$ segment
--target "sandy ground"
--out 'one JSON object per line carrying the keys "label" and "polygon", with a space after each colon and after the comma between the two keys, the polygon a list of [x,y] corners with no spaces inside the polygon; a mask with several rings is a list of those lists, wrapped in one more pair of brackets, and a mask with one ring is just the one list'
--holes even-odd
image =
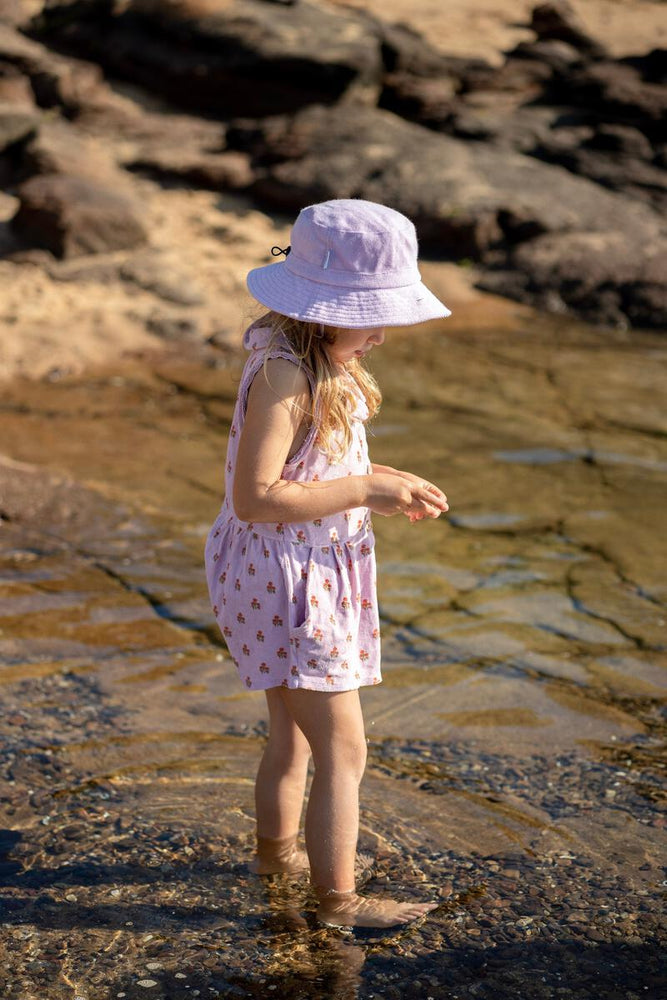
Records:
{"label": "sandy ground", "polygon": [[[245,290],[245,275],[250,268],[270,262],[269,250],[273,244],[286,245],[290,226],[285,218],[273,218],[255,209],[246,199],[204,191],[162,188],[158,183],[144,178],[134,178],[135,192],[141,199],[150,235],[150,246],[134,252],[118,252],[71,259],[45,268],[40,263],[15,263],[0,260],[0,381],[18,376],[59,378],[121,356],[165,347],[164,335],[153,331],[174,325],[197,342],[211,338],[233,343],[240,340],[245,325],[261,310]],[[505,301],[473,289],[474,270],[454,265],[424,262],[422,275],[464,322],[474,324],[477,314],[483,321],[491,309],[503,307]],[[128,261],[147,258],[165,293],[161,294],[120,277],[119,270]],[[198,297],[195,305],[169,301],[169,288]],[[6,217],[14,212],[18,200],[1,195]]]}
{"label": "sandy ground", "polygon": [[[444,52],[465,57],[480,57],[495,63],[502,62],[502,52],[534,36],[527,27],[531,11],[537,4],[537,0],[423,0],[417,3],[406,0],[333,0],[336,4],[366,9],[390,22],[404,22],[422,32],[433,44]],[[571,5],[589,32],[608,47],[611,54],[618,57],[645,51],[667,44],[667,19],[663,0],[571,0]]]}

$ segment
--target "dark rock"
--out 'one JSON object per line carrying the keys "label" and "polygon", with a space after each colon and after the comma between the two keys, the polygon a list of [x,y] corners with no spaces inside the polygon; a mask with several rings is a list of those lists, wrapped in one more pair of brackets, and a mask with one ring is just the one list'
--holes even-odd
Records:
{"label": "dark rock", "polygon": [[69,59],[58,59],[31,74],[32,85],[37,103],[43,107],[60,107],[69,115],[74,116],[81,108],[94,103],[104,88],[104,79],[101,69],[92,63],[70,57]]}
{"label": "dark rock", "polygon": [[156,315],[148,320],[146,325],[149,332],[167,341],[179,341],[198,338],[200,331],[198,323],[192,319]]}
{"label": "dark rock", "polygon": [[[568,309],[594,322],[623,327],[627,326],[629,321],[638,326],[659,328],[667,325],[667,290],[664,286],[664,275],[667,271],[667,252],[655,252],[650,242],[646,246],[636,233],[634,239],[621,230],[591,233],[552,233],[540,236],[516,248],[512,255],[512,263],[524,282],[518,296],[539,305],[548,304],[543,296],[550,289],[555,289]],[[490,287],[495,283],[485,277],[482,282],[484,287]]]}
{"label": "dark rock", "polygon": [[183,147],[159,149],[158,147],[130,158],[125,163],[126,169],[147,173],[158,178],[177,179],[201,188],[216,190],[242,190],[250,185],[253,179],[253,175],[248,157],[239,151],[224,151],[220,153],[199,153]]}
{"label": "dark rock", "polygon": [[585,126],[570,128],[556,128],[541,135],[530,153],[543,160],[563,166],[575,174],[587,177],[606,187],[645,201],[661,213],[667,208],[667,175],[659,163],[654,162],[654,150],[646,136],[636,128],[628,125],[602,124],[596,128]]}
{"label": "dark rock", "polygon": [[665,284],[663,271],[662,277],[650,282],[640,280],[623,286],[621,290],[624,311],[633,325],[638,327],[663,329],[667,323],[667,288]]}
{"label": "dark rock", "polygon": [[0,106],[0,153],[14,145],[25,141],[36,132],[39,125],[39,114],[28,109],[20,108],[8,103],[2,102]]}
{"label": "dark rock", "polygon": [[630,64],[619,61],[604,61],[573,68],[571,72],[555,82],[552,97],[577,109],[592,123],[602,121],[629,125],[640,130],[652,141],[662,141],[664,137],[664,122],[667,112],[667,93],[663,86],[643,80],[639,71]]}
{"label": "dark rock", "polygon": [[574,65],[581,62],[583,54],[575,47],[567,42],[555,39],[519,43],[510,55],[515,59],[525,58],[534,61],[541,62],[550,67],[552,71],[566,72]]}
{"label": "dark rock", "polygon": [[508,106],[498,101],[490,101],[483,104],[477,103],[473,106],[464,104],[459,106],[452,116],[447,128],[448,133],[459,138],[490,141],[496,147],[534,155],[537,146],[547,141],[559,114],[555,109],[538,105],[531,105],[516,107],[513,102]]}
{"label": "dark rock", "polygon": [[99,99],[104,90],[103,76],[99,67],[90,62],[78,59],[65,57],[49,51],[46,47],[32,40],[5,24],[0,24],[0,58],[5,64],[28,78],[37,103],[44,107],[61,106],[68,114],[73,115],[83,106]]}
{"label": "dark rock", "polygon": [[664,84],[667,83],[667,49],[654,49],[649,52],[641,55],[625,57],[619,61],[623,64],[630,66],[636,70],[644,81],[648,83]]}
{"label": "dark rock", "polygon": [[[295,116],[274,118],[258,123],[238,123],[228,134],[228,141],[250,151],[259,167],[251,192],[265,203],[292,211],[309,202],[334,197],[364,197],[389,203],[413,217],[419,226],[422,239],[441,253],[458,257],[479,256],[490,242],[500,235],[493,206],[470,212],[458,202],[458,212],[447,211],[472,158],[462,142],[425,131],[386,112],[361,107],[315,108],[306,109]],[[419,149],[418,168],[414,152],[416,143]],[[290,159],[279,159],[287,153]]]}
{"label": "dark rock", "polygon": [[395,73],[430,79],[448,77],[454,80],[463,81],[467,74],[477,71],[488,71],[491,67],[486,61],[475,59],[464,59],[444,54],[430,45],[424,37],[417,31],[405,24],[388,24],[378,20],[374,25],[380,37],[382,60],[385,71],[390,74]]}
{"label": "dark rock", "polygon": [[601,124],[588,141],[582,144],[591,149],[616,153],[648,160],[652,158],[653,152],[652,146],[643,134],[637,128],[627,125]]}
{"label": "dark rock", "polygon": [[568,43],[578,50],[590,56],[600,58],[605,55],[605,48],[589,35],[582,23],[567,0],[550,0],[550,2],[540,4],[533,9],[530,27],[537,35],[540,40],[556,40]]}
{"label": "dark rock", "polygon": [[510,55],[501,66],[495,69],[484,81],[480,80],[476,87],[469,89],[480,90],[505,91],[521,94],[524,101],[532,100],[541,95],[547,82],[551,79],[553,71],[551,66],[547,62],[537,58],[514,58]]}
{"label": "dark rock", "polygon": [[[228,143],[250,152],[259,175],[252,191],[275,204],[293,208],[319,197],[369,197],[385,201],[423,221],[422,239],[439,252],[456,254],[457,244],[442,243],[442,228],[469,214],[477,220],[505,213],[512,228],[529,224],[531,233],[564,230],[599,230],[622,225],[643,232],[646,225],[658,228],[651,215],[639,207],[625,207],[623,201],[578,178],[519,154],[498,150],[483,142],[471,148],[455,138],[426,131],[386,112],[361,107],[327,108],[308,108],[294,116],[276,116],[261,122],[237,123],[228,132]],[[491,244],[479,245],[478,256]]]}
{"label": "dark rock", "polygon": [[457,104],[456,98],[457,82],[448,76],[432,79],[416,76],[406,73],[393,73],[385,76],[382,90],[379,100],[379,107],[389,110],[408,120],[413,121],[428,127],[439,128],[449,121]]}
{"label": "dark rock", "polygon": [[[651,211],[554,166],[481,142],[472,147],[454,138],[421,129],[384,111],[350,106],[342,108],[308,108],[292,117],[278,116],[258,122],[236,122],[228,133],[228,141],[252,155],[257,178],[250,191],[271,207],[294,211],[311,202],[332,197],[361,197],[391,204],[414,219],[424,248],[453,259],[470,257],[491,269],[485,287],[557,310],[571,309],[596,322],[627,326],[630,305],[646,326],[646,302],[651,297],[639,283],[659,287],[660,278],[653,263],[649,279],[645,272],[664,240],[657,217]],[[664,315],[656,311],[651,326],[664,323]],[[502,273],[501,287],[492,273],[497,268]]]}
{"label": "dark rock", "polygon": [[375,102],[379,88],[381,68],[380,41],[375,21],[354,11],[322,7],[303,0],[293,5],[267,3],[260,0],[237,0],[212,14],[202,14],[196,3],[161,0],[134,0],[117,8],[108,0],[91,0],[86,4],[51,3],[34,25],[34,34],[95,60],[115,74],[138,83],[181,106],[224,117],[243,115],[258,116],[293,110],[315,102],[331,103],[352,92]]}
{"label": "dark rock", "polygon": [[39,131],[23,149],[22,167],[26,177],[38,174],[65,174],[91,177],[99,180],[101,173],[112,171],[113,165],[111,159],[100,152],[99,148],[93,147],[68,121],[60,119],[51,119],[44,122]]}
{"label": "dark rock", "polygon": [[26,244],[47,249],[59,257],[68,257],[91,253],[130,248],[146,242],[147,234],[141,221],[139,208],[127,198],[92,180],[80,177],[52,174],[33,177],[20,186],[17,193],[21,205],[12,220],[13,229]]}

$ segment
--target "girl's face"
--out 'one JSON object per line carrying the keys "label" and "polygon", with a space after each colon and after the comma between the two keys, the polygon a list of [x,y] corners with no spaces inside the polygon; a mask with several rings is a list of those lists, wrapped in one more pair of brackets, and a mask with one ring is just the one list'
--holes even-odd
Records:
{"label": "girl's face", "polygon": [[385,327],[369,329],[338,329],[335,334],[335,341],[331,344],[327,344],[327,352],[333,361],[343,364],[367,354],[373,347],[381,345],[385,338]]}

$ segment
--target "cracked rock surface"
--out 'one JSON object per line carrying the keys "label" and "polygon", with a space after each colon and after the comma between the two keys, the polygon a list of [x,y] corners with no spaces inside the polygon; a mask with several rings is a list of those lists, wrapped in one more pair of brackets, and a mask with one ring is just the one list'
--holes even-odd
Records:
{"label": "cracked rock surface", "polygon": [[[562,997],[566,999],[657,996],[664,824],[665,583],[664,576],[665,415],[658,402],[667,355],[659,335],[599,332],[488,298],[419,333],[392,331],[371,360],[386,398],[369,440],[374,460],[419,471],[445,488],[452,509],[435,523],[376,518],[384,650],[384,684],[363,693],[370,753],[362,798],[362,844],[379,858],[368,892],[399,891],[441,902],[431,920],[391,938],[336,937],[317,928],[305,882],[260,883],[244,867],[252,851],[252,781],[266,730],[262,699],[243,690],[208,609],[202,566],[203,539],[220,503],[224,449],[242,358],[230,347],[168,341],[162,354],[130,357],[80,373],[5,383],[2,398],[0,668],[3,690],[0,820],[3,999],[217,996],[324,998]],[[158,280],[147,265],[135,273],[138,291]]]}

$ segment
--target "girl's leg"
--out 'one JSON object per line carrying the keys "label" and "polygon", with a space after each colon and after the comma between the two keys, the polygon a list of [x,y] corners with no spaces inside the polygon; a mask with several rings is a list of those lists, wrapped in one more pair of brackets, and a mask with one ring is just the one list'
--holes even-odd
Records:
{"label": "girl's leg", "polygon": [[359,820],[358,791],[366,760],[366,742],[358,691],[326,692],[281,688],[280,692],[289,711],[310,745],[315,766],[306,815],[306,840],[313,884],[344,891],[355,887],[354,868]]}
{"label": "girl's leg", "polygon": [[303,852],[295,849],[303,803],[310,751],[309,744],[287,709],[276,687],[265,691],[270,719],[269,737],[258,770],[255,788],[258,850],[256,860],[251,866],[258,875],[300,871],[308,867],[308,859]]}
{"label": "girl's leg", "polygon": [[334,924],[385,927],[413,920],[432,909],[436,904],[403,903],[378,897],[365,898],[357,895],[355,889],[354,866],[359,824],[358,791],[366,760],[366,743],[358,691],[324,692],[280,688],[280,692],[289,712],[310,743],[315,767],[306,816],[306,842],[311,871],[311,880],[320,901],[318,916],[325,922]]}

